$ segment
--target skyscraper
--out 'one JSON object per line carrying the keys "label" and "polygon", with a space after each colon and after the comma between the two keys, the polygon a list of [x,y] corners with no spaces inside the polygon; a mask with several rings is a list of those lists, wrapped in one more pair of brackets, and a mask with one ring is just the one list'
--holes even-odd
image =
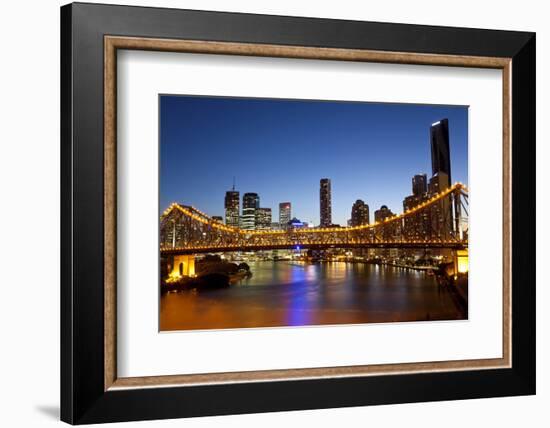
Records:
{"label": "skyscraper", "polygon": [[291,203],[289,202],[283,202],[279,203],[279,226],[282,230],[286,230],[288,228],[288,224],[291,219]]}
{"label": "skyscraper", "polygon": [[332,225],[331,192],[331,180],[327,178],[320,179],[320,227],[327,227]]}
{"label": "skyscraper", "polygon": [[[398,238],[399,227],[398,223],[394,222],[382,228],[381,232],[381,236],[382,240],[390,241]],[[374,218],[376,223],[382,222],[386,219],[394,216],[394,214],[386,205],[382,205],[379,209],[374,212]],[[381,249],[376,251],[379,256],[386,257],[390,257],[392,254],[395,255],[396,249]]]}
{"label": "skyscraper", "polygon": [[431,153],[432,167],[432,175],[435,175],[439,173],[445,173],[448,179],[448,185],[450,188],[451,182],[451,169],[450,160],[449,137],[448,119],[443,119],[432,124],[430,130]]}
{"label": "skyscraper", "polygon": [[394,214],[386,205],[382,205],[380,209],[375,211],[374,215],[375,221],[376,222],[380,222],[389,217],[393,217],[395,215]]}
{"label": "skyscraper", "polygon": [[[409,213],[404,219],[404,233],[407,239],[421,240],[429,238],[429,232],[431,228],[431,213],[430,209],[425,209],[413,213]],[[405,212],[413,209],[420,204],[429,200],[430,195],[425,192],[419,195],[411,195],[404,198],[403,205],[403,211]]]}
{"label": "skyscraper", "polygon": [[412,179],[412,194],[415,196],[420,196],[426,193],[427,191],[427,175],[425,174],[416,174]]}
{"label": "skyscraper", "polygon": [[[427,234],[430,229],[430,210],[422,210],[418,212],[410,214],[404,218],[404,227],[403,231],[406,239],[417,240],[428,238]],[[412,209],[429,199],[428,193],[427,178],[427,174],[418,174],[413,176],[412,181],[412,195],[406,197],[403,201],[403,211],[413,210]]]}
{"label": "skyscraper", "polygon": [[234,190],[234,186],[232,191],[226,191],[224,207],[225,205],[225,221],[226,225],[234,227],[239,227],[239,192]]}
{"label": "skyscraper", "polygon": [[256,212],[260,205],[259,201],[259,197],[257,193],[245,193],[243,196],[243,205],[241,227],[242,229],[251,230],[255,230]]}
{"label": "skyscraper", "polygon": [[448,176],[444,173],[437,173],[430,178],[428,188],[429,194],[435,195],[449,188],[448,181],[449,181]]}
{"label": "skyscraper", "polygon": [[369,224],[369,206],[359,199],[352,205],[351,216],[350,226],[358,226],[362,225]]}
{"label": "skyscraper", "polygon": [[[440,239],[445,240],[450,238],[453,228],[451,195],[444,197],[430,207],[431,227],[431,235],[432,239]],[[434,175],[429,182],[429,195],[434,196],[443,191],[449,187],[449,178],[445,173],[441,172]]]}
{"label": "skyscraper", "polygon": [[257,208],[255,218],[255,230],[267,230],[271,229],[272,213],[271,208]]}

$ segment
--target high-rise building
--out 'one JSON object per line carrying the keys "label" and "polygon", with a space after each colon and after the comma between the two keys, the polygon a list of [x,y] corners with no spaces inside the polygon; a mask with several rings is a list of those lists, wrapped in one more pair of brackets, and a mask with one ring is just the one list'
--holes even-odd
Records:
{"label": "high-rise building", "polygon": [[[432,239],[437,239],[446,240],[450,238],[453,229],[452,212],[451,195],[444,197],[443,198],[431,205],[430,213],[431,221],[431,235]],[[449,178],[445,173],[441,172],[436,174],[430,179],[429,186],[429,195],[434,196],[443,191],[449,187]]]}
{"label": "high-rise building", "polygon": [[285,230],[288,228],[288,225],[291,219],[291,203],[289,202],[283,202],[279,203],[279,225],[280,229]]}
{"label": "high-rise building", "polygon": [[241,223],[240,228],[248,230],[255,230],[256,211],[260,206],[258,193],[245,193],[243,196],[243,205]]}
{"label": "high-rise building", "polygon": [[449,188],[451,184],[451,166],[450,159],[449,136],[448,119],[443,119],[432,124],[430,130],[431,153],[432,167],[432,176],[441,173],[446,174]]}
{"label": "high-rise building", "polygon": [[[427,234],[430,229],[430,221],[429,210],[420,210],[422,211],[407,215],[404,219],[404,229],[403,231],[406,238],[412,240],[423,240],[429,237]],[[421,203],[425,202],[428,198],[427,174],[418,174],[412,177],[412,195],[406,197],[403,201],[403,212],[411,210]]]}
{"label": "high-rise building", "polygon": [[429,194],[434,195],[439,193],[449,188],[448,180],[448,176],[444,173],[437,173],[431,177],[429,181],[428,190]]}
{"label": "high-rise building", "polygon": [[[408,214],[404,219],[404,234],[407,239],[414,240],[424,240],[430,237],[429,235],[431,218],[429,209],[424,209],[416,212]],[[403,205],[403,211],[405,212],[413,209],[421,203],[425,202],[429,199],[429,195],[425,192],[420,195],[411,195],[404,198]]]}
{"label": "high-rise building", "polygon": [[271,229],[272,216],[272,212],[271,208],[257,208],[255,216],[255,230],[267,230]]}
{"label": "high-rise building", "polygon": [[362,200],[358,199],[352,206],[351,215],[351,219],[350,224],[353,228],[353,226],[358,226],[362,225],[369,224],[369,206]]}
{"label": "high-rise building", "polygon": [[320,179],[320,227],[327,227],[332,225],[331,192],[331,180],[327,178]]}
{"label": "high-rise building", "polygon": [[234,190],[234,187],[232,191],[226,191],[224,207],[225,205],[225,221],[226,225],[234,227],[239,227],[239,192]]}
{"label": "high-rise building", "polygon": [[416,174],[412,179],[412,194],[415,196],[421,196],[427,192],[427,175],[425,174]]}
{"label": "high-rise building", "polygon": [[[397,223],[393,222],[383,226],[381,230],[381,236],[382,240],[389,241],[393,240],[398,239],[399,228]],[[395,215],[386,205],[382,205],[379,209],[375,211],[374,216],[375,222],[379,223],[384,221],[387,218],[393,217]],[[393,249],[377,249],[376,254],[384,258],[390,257],[396,255],[396,251]]]}
{"label": "high-rise building", "polygon": [[375,222],[380,222],[389,217],[395,216],[394,215],[394,214],[386,205],[382,205],[380,209],[375,211],[374,216]]}

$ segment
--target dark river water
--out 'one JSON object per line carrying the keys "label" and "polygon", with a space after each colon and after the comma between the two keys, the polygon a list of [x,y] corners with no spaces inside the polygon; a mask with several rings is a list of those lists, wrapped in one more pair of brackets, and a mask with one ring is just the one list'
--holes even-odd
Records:
{"label": "dark river water", "polygon": [[253,276],[225,289],[200,292],[189,291],[162,295],[160,309],[160,330],[212,329],[339,324],[347,323],[361,323],[467,319],[467,314],[458,307],[449,291],[439,286],[433,276],[421,272],[386,266],[340,262],[309,264],[289,262],[250,262],[250,266]]}

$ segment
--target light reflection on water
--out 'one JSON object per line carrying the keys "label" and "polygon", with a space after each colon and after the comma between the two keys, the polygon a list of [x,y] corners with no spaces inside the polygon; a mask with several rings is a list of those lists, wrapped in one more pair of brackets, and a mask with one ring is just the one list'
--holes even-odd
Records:
{"label": "light reflection on water", "polygon": [[328,324],[465,319],[467,315],[457,308],[448,292],[440,288],[433,277],[421,272],[377,265],[344,263],[340,262],[311,264],[284,262],[250,262],[252,277],[244,279],[227,289],[196,293],[192,292],[172,293],[162,296],[160,318],[161,330],[212,329],[312,325]]}

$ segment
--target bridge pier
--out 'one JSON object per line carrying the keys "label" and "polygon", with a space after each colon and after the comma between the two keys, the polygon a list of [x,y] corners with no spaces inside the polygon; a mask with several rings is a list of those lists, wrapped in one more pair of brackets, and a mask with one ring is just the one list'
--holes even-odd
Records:
{"label": "bridge pier", "polygon": [[172,278],[178,278],[184,276],[195,276],[195,255],[173,255],[172,267],[169,276]]}
{"label": "bridge pier", "polygon": [[453,262],[454,274],[455,280],[460,273],[466,273],[469,271],[468,250],[467,249],[463,250],[453,250]]}

